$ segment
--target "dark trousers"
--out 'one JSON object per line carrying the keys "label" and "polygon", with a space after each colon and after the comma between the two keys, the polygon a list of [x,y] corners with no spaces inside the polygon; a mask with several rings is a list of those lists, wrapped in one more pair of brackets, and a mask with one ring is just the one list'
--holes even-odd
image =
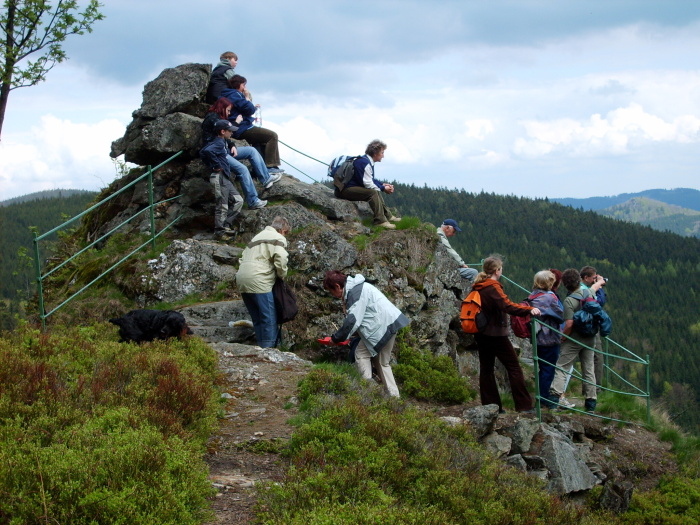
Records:
{"label": "dark trousers", "polygon": [[482,405],[495,404],[502,408],[501,400],[494,372],[496,357],[503,364],[506,369],[515,405],[517,411],[530,410],[533,406],[533,401],[525,385],[524,376],[514,349],[507,336],[488,336],[476,333],[475,338],[477,343],[480,367],[479,384]]}
{"label": "dark trousers", "polygon": [[267,168],[280,167],[280,161],[278,143],[278,136],[275,132],[265,128],[257,127],[252,127],[240,134],[238,138],[245,140],[254,146],[261,146],[263,150],[263,157]]}
{"label": "dark trousers", "polygon": [[388,221],[393,215],[386,206],[383,199],[382,192],[372,189],[357,186],[345,187],[339,195],[341,199],[352,201],[364,201],[368,203],[374,215],[373,224],[381,224]]}
{"label": "dark trousers", "polygon": [[[560,345],[545,346],[537,344],[537,347],[538,365],[539,392],[541,397],[548,398],[550,389],[555,373],[554,365],[556,365],[560,352]],[[541,401],[545,406],[549,406],[548,401]]]}

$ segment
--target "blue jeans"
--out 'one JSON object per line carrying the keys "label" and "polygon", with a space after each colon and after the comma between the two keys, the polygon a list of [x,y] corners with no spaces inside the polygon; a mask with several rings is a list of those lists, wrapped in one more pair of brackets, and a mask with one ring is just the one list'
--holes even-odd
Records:
{"label": "blue jeans", "polygon": [[[545,346],[537,344],[537,355],[540,360],[538,363],[538,378],[540,397],[548,398],[551,385],[555,374],[555,370],[554,366],[557,362],[560,352],[560,345]],[[545,406],[552,405],[547,401],[541,399],[541,403]]]}
{"label": "blue jeans", "polygon": [[237,152],[236,159],[244,160],[248,160],[250,163],[253,171],[253,175],[257,178],[261,185],[265,186],[269,181],[270,175],[263,159],[259,152],[254,147],[248,146],[237,147]]}
{"label": "blue jeans", "polygon": [[261,347],[266,348],[273,348],[277,346],[277,340],[278,332],[276,311],[272,292],[255,294],[253,293],[242,293],[242,298],[252,320],[256,337],[257,344]]}
{"label": "blue jeans", "polygon": [[255,205],[259,199],[257,191],[253,182],[248,168],[234,158],[230,155],[227,155],[227,160],[231,168],[232,173],[232,177],[234,177],[240,182],[242,190],[244,194],[249,208]]}

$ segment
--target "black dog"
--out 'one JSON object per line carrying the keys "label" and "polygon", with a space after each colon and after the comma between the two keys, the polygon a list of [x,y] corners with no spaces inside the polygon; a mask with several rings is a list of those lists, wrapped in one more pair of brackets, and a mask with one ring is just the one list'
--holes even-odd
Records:
{"label": "black dog", "polygon": [[187,324],[183,315],[173,310],[163,311],[144,309],[131,311],[119,318],[109,319],[109,322],[119,326],[119,334],[122,342],[133,341],[139,343],[156,339],[164,340],[173,337],[179,337],[193,333]]}

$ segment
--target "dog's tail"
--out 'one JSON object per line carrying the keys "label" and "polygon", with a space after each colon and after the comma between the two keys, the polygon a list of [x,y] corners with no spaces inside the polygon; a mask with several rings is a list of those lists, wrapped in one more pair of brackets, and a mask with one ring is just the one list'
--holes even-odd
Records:
{"label": "dog's tail", "polygon": [[108,322],[109,322],[116,325],[120,327],[123,325],[123,319],[121,318],[113,318],[108,320]]}

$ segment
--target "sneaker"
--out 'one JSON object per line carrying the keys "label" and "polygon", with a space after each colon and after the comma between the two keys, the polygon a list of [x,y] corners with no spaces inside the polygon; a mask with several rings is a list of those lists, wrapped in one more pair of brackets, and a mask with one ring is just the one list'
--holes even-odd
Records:
{"label": "sneaker", "polygon": [[396,226],[393,224],[389,222],[385,222],[375,225],[381,227],[388,229],[396,229]]}
{"label": "sneaker", "polygon": [[577,406],[576,405],[568,400],[563,396],[559,399],[559,402],[560,408],[571,409],[569,408],[574,408]]}
{"label": "sneaker", "polygon": [[519,410],[517,411],[518,413],[527,414],[535,414],[536,412],[534,408],[530,408],[530,409]]}
{"label": "sneaker", "polygon": [[217,230],[219,231],[215,231],[214,236],[216,240],[227,240],[236,233],[232,231],[228,232],[223,230]]}
{"label": "sneaker", "polygon": [[266,190],[271,188],[274,184],[280,180],[281,180],[282,175],[280,173],[276,173],[271,175],[269,181],[265,185],[264,187]]}
{"label": "sneaker", "polygon": [[271,174],[280,174],[285,173],[284,170],[278,167],[271,167],[273,168],[268,168],[268,172]]}
{"label": "sneaker", "polygon": [[391,222],[396,223],[400,221],[403,218],[394,216],[388,219]]}
{"label": "sneaker", "polygon": [[259,209],[265,207],[268,203],[268,201],[266,200],[258,200],[253,206],[249,206],[249,209]]}

